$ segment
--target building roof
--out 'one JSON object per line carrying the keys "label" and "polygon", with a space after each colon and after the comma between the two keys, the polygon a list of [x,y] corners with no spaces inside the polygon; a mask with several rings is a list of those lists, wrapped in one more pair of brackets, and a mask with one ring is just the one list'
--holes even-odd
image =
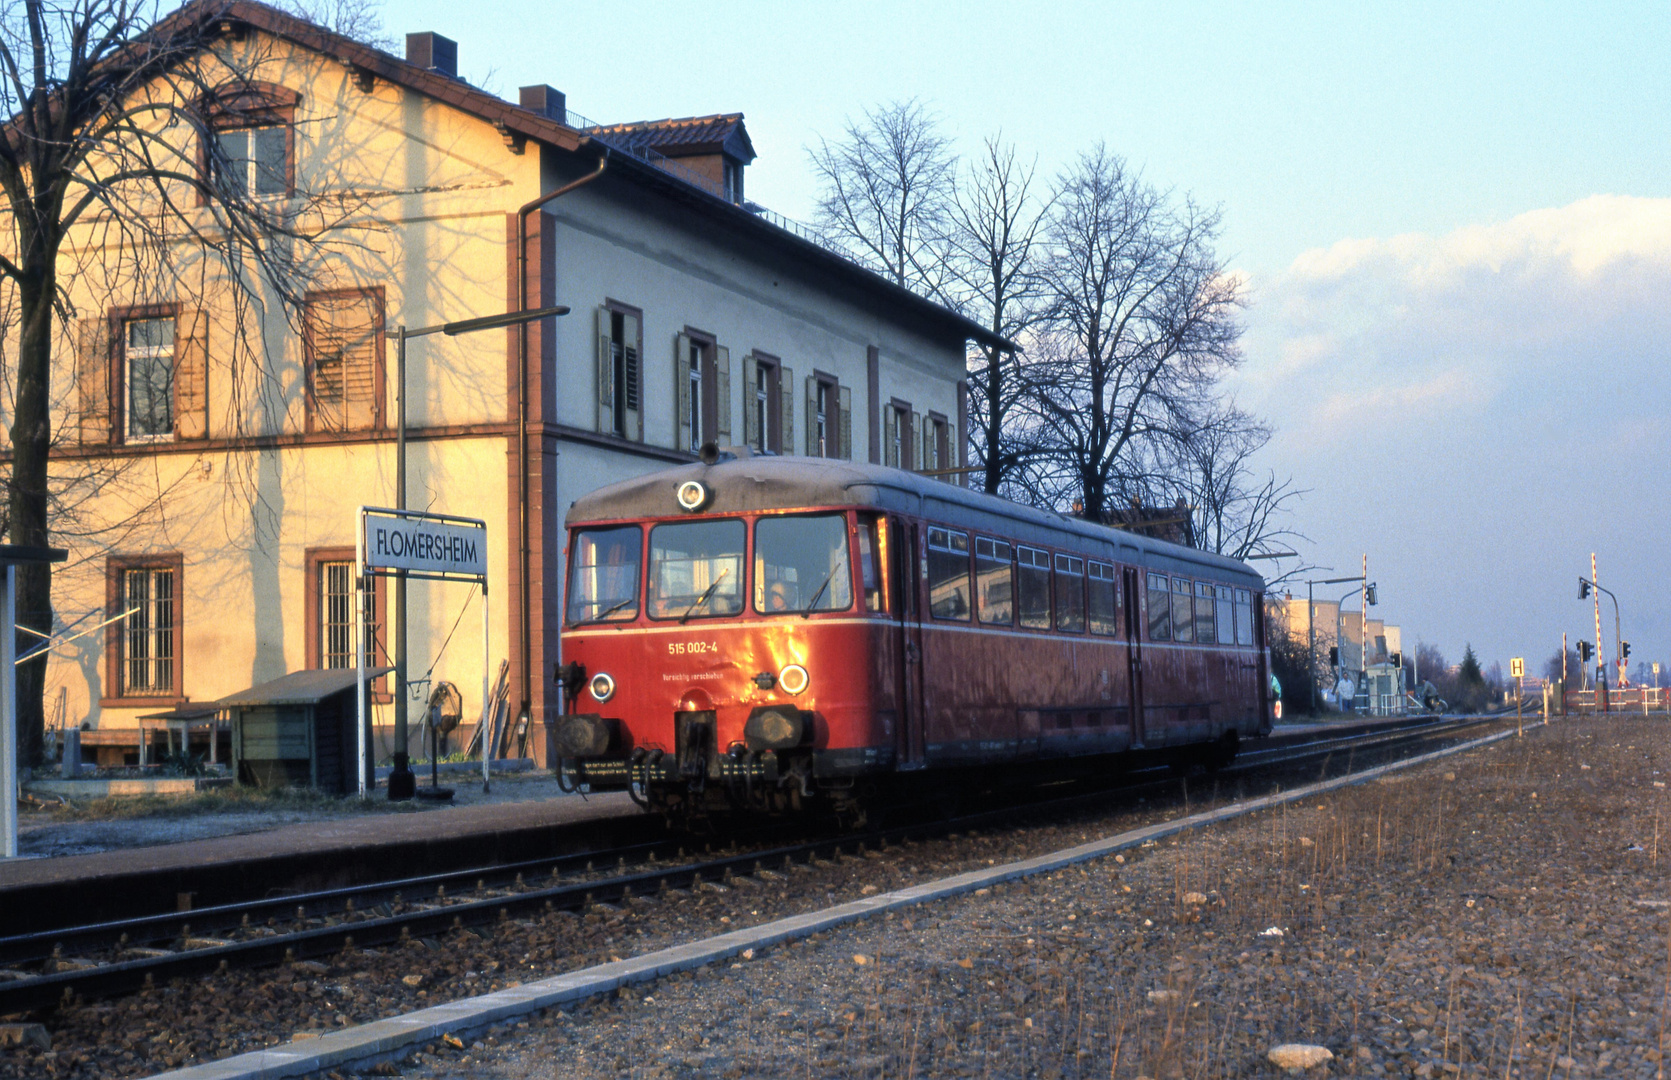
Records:
{"label": "building roof", "polygon": [[723,153],[745,163],[751,162],[757,156],[745,128],[742,113],[727,113],[704,116],[613,124],[583,129],[588,136],[600,137],[618,147],[626,149],[650,149],[668,157]]}
{"label": "building roof", "polygon": [[705,513],[739,513],[819,507],[872,507],[917,515],[953,524],[975,515],[1003,519],[1006,537],[1058,546],[1068,533],[1082,546],[1115,559],[1118,547],[1143,553],[1143,565],[1189,573],[1205,566],[1261,591],[1264,579],[1242,561],[1028,506],[900,469],[871,464],[781,455],[755,456],[745,448],[730,447],[715,464],[694,463],[658,471],[599,488],[572,503],[565,522],[571,527],[584,522],[683,516],[674,497],[677,487],[687,480],[700,479],[712,492]]}
{"label": "building roof", "polygon": [[[307,669],[290,673],[277,679],[222,698],[216,704],[220,707],[291,705],[316,705],[330,696],[351,689],[359,676],[355,668],[338,669]],[[392,671],[392,666],[366,668],[366,679],[375,678]]]}
{"label": "building roof", "polygon": [[[1017,346],[974,320],[941,305],[820,244],[767,220],[764,215],[737,205],[667,169],[633,155],[633,147],[612,153],[614,136],[599,128],[596,136],[482,91],[455,77],[421,67],[255,0],[192,0],[157,23],[145,37],[155,39],[191,27],[243,23],[328,57],[358,72],[420,93],[495,125],[508,141],[526,138],[568,152],[592,152],[610,159],[610,170],[657,188],[719,223],[774,246],[868,293],[884,295],[913,316],[987,346],[1013,351]],[[617,126],[630,140],[633,130],[664,132],[663,126],[737,118],[727,139],[734,145],[740,137],[750,160],[755,155],[738,113]]]}

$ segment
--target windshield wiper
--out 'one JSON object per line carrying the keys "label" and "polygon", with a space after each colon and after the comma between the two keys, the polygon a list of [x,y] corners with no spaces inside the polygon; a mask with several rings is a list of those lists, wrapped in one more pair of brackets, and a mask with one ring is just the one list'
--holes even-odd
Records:
{"label": "windshield wiper", "polygon": [[801,610],[800,614],[803,619],[807,618],[818,602],[840,568],[839,564],[830,571],[813,596],[806,607]]}
{"label": "windshield wiper", "polygon": [[602,621],[633,602],[637,597],[630,596],[617,602],[597,615],[573,625],[577,627],[583,626]]}
{"label": "windshield wiper", "polygon": [[688,608],[678,621],[682,626],[691,616],[695,610],[707,602],[719,585],[725,578],[729,571],[727,566],[696,601]]}

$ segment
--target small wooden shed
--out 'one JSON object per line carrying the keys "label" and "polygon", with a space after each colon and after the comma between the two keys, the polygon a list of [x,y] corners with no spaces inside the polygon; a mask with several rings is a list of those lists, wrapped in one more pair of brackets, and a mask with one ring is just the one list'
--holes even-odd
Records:
{"label": "small wooden shed", "polygon": [[[324,792],[342,794],[357,791],[356,669],[307,669],[220,699],[219,705],[230,717],[234,771],[240,783],[262,787],[311,787]],[[367,680],[387,673],[391,667],[367,668]]]}

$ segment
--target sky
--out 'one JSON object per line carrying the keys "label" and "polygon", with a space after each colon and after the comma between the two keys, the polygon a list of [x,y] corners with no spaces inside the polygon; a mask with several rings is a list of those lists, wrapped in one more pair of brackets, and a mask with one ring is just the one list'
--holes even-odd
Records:
{"label": "sky", "polygon": [[759,157],[747,172],[749,197],[791,217],[810,218],[816,188],[806,150],[870,106],[913,97],[928,103],[963,150],[998,132],[1051,176],[1100,140],[1155,184],[1223,211],[1219,254],[1247,282],[1245,361],[1229,389],[1277,430],[1260,464],[1308,491],[1292,516],[1296,551],[1325,578],[1354,572],[1365,553],[1381,597],[1376,613],[1456,659],[1469,643],[1486,663],[1522,656],[1538,671],[1566,633],[1593,636],[1592,608],[1575,597],[1595,551],[1601,583],[1617,593],[1633,660],[1671,660],[1671,601],[1663,568],[1671,516],[1671,67],[1671,4],[1143,4],[883,3],[554,4],[508,0],[489,9],[430,0],[389,0],[382,18],[392,36],[428,29],[458,40],[461,75],[513,100],[518,86],[546,82],[566,92],[570,108],[600,123],[742,110]]}

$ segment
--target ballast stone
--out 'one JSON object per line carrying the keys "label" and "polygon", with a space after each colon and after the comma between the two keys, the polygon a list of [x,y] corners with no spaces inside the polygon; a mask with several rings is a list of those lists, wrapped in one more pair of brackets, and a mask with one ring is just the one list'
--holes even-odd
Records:
{"label": "ballast stone", "polygon": [[1267,1056],[1269,1060],[1280,1068],[1304,1070],[1333,1060],[1334,1056],[1330,1050],[1321,1046],[1305,1044],[1282,1044],[1269,1049]]}

